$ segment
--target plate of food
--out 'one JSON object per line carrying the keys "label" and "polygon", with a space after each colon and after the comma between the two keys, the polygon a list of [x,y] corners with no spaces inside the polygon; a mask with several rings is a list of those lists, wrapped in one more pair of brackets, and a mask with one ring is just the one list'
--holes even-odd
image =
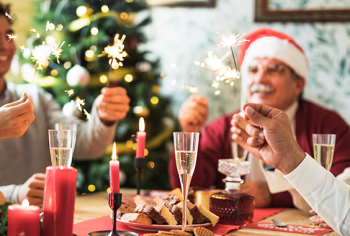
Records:
{"label": "plate of food", "polygon": [[[128,226],[128,227],[140,230],[150,231],[175,230],[182,229],[183,202],[181,196],[181,192],[174,195],[174,190],[166,196],[161,197],[157,196],[152,199],[152,202],[144,200],[140,195],[136,195],[132,200],[123,201],[117,212],[117,218],[118,222]],[[187,226],[192,227],[204,227],[215,226],[220,218],[208,210],[200,204],[194,204],[187,200],[187,207],[186,211],[187,219]]]}
{"label": "plate of food", "polygon": [[[131,228],[139,230],[156,232],[166,230],[180,230],[182,229],[182,225],[162,225],[154,224],[148,225],[139,223],[135,223],[121,220],[117,220],[119,224],[120,223],[121,223]],[[212,225],[211,223],[204,223],[202,224],[198,224],[186,225],[189,227],[208,227]]]}

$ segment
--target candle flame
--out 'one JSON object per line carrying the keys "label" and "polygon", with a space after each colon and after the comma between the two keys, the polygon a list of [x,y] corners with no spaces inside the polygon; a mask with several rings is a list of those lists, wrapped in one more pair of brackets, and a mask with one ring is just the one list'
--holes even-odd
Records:
{"label": "candle flame", "polygon": [[145,124],[144,119],[142,116],[139,121],[139,130],[143,132],[145,129]]}
{"label": "candle flame", "polygon": [[113,145],[112,156],[112,160],[115,160],[113,161],[117,160],[117,153],[116,144],[114,141]]}
{"label": "candle flame", "polygon": [[29,201],[26,199],[25,198],[22,202],[22,206],[25,207],[29,207]]}

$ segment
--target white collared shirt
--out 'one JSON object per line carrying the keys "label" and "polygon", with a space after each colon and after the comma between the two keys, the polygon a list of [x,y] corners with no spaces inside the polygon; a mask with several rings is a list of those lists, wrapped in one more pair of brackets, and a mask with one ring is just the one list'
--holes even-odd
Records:
{"label": "white collared shirt", "polygon": [[341,235],[350,235],[350,186],[335,177],[320,165],[310,156],[307,153],[306,156],[299,166],[286,176],[284,176],[304,198],[306,201],[331,228]]}

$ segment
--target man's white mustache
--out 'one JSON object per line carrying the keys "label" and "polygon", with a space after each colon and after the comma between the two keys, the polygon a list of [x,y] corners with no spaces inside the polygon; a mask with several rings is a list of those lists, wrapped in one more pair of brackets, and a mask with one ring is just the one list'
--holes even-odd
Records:
{"label": "man's white mustache", "polygon": [[273,86],[257,83],[253,84],[250,88],[250,92],[252,93],[261,92],[270,93],[275,91],[275,88],[271,87]]}

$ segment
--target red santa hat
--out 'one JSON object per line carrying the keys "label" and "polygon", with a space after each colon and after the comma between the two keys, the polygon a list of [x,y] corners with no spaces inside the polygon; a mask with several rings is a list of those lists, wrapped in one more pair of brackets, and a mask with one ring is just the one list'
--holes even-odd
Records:
{"label": "red santa hat", "polygon": [[300,46],[293,40],[293,38],[283,33],[266,28],[262,28],[253,32],[245,37],[246,40],[250,40],[242,43],[239,52],[239,63],[241,70],[243,76],[247,74],[251,61],[255,58],[274,58],[279,60],[285,63],[289,66],[300,76],[306,79],[308,73],[309,67],[307,58],[304,52]]}

